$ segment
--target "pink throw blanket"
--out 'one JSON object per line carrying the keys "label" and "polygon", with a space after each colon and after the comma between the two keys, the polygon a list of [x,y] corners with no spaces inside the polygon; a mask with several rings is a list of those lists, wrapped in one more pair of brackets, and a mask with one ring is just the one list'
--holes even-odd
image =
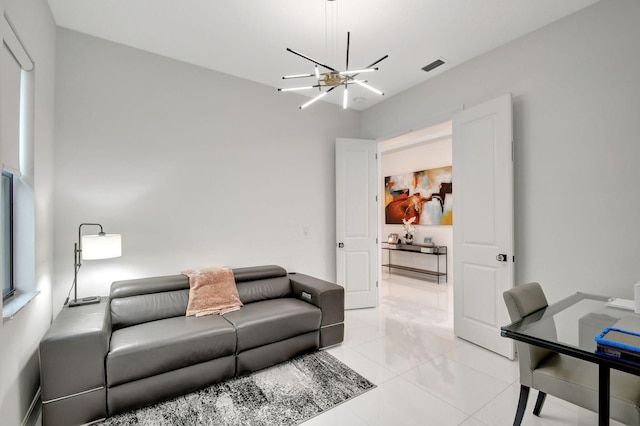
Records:
{"label": "pink throw blanket", "polygon": [[222,314],[240,309],[243,305],[240,300],[232,270],[226,266],[219,268],[213,268],[184,271],[181,273],[189,277],[190,289],[186,316],[200,316],[216,314]]}

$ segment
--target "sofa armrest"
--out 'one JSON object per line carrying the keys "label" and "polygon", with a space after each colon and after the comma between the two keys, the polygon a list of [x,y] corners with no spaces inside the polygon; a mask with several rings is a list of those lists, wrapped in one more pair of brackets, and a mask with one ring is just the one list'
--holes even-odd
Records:
{"label": "sofa armrest", "polygon": [[295,273],[289,273],[289,278],[291,283],[294,296],[299,299],[312,304],[321,309],[322,313],[321,328],[333,324],[343,323],[344,319],[344,288],[339,285],[303,274]]}
{"label": "sofa armrest", "polygon": [[[43,425],[56,425],[80,424],[106,417],[105,368],[105,358],[108,351],[111,332],[111,324],[109,312],[109,298],[103,298],[101,303],[74,307],[64,307],[40,342],[39,348],[43,407]],[[71,411],[62,408],[69,404],[83,408]]]}

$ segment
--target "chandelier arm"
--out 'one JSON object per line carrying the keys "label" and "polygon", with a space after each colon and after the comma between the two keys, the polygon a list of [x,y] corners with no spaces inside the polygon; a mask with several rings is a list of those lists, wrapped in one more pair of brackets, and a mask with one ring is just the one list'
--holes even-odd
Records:
{"label": "chandelier arm", "polygon": [[347,32],[347,39],[346,58],[346,64],[345,71],[349,69],[349,57],[350,39],[350,32]]}
{"label": "chandelier arm", "polygon": [[286,48],[286,50],[292,53],[312,62],[325,68],[329,70],[337,73],[339,71],[329,66],[317,61],[314,59],[300,53],[289,48]]}
{"label": "chandelier arm", "polygon": [[[356,80],[354,79],[347,79],[349,80],[345,80],[344,85],[349,85],[358,84]],[[369,81],[367,80],[357,80],[361,83],[366,83]]]}
{"label": "chandelier arm", "polygon": [[278,88],[277,90],[282,92],[291,91],[306,90],[316,88],[316,87],[320,88],[323,86],[319,84],[317,84],[315,85],[301,87],[287,88]]}
{"label": "chandelier arm", "polygon": [[321,92],[321,93],[304,104],[299,107],[301,110],[316,102],[318,100],[325,96],[328,92]]}
{"label": "chandelier arm", "polygon": [[388,54],[386,55],[374,62],[365,68],[372,68],[376,65],[384,60],[390,56]]}
{"label": "chandelier arm", "polygon": [[282,79],[289,79],[304,78],[313,77],[316,75],[314,74],[299,74],[297,75],[293,75],[283,76]]}
{"label": "chandelier arm", "polygon": [[384,93],[381,91],[365,83],[364,81],[360,80],[354,80],[355,83],[371,91],[372,92],[382,96],[384,96]]}
{"label": "chandelier arm", "polygon": [[[371,64],[364,69],[370,69],[387,58],[388,58],[389,55],[388,54],[384,56]],[[359,73],[351,76],[349,77],[353,78],[357,77],[359,74]],[[376,69],[377,71],[377,68]]]}
{"label": "chandelier arm", "polygon": [[380,69],[377,67],[373,68],[368,68],[356,70],[348,71],[349,70],[343,71],[342,71],[338,74],[343,75],[356,75],[362,73],[366,73],[378,71]]}

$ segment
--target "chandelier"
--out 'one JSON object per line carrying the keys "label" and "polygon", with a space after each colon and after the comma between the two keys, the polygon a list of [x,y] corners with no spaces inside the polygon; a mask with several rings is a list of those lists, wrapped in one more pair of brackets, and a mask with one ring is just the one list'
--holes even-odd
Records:
{"label": "chandelier", "polygon": [[388,57],[388,55],[386,55],[364,68],[349,70],[349,59],[350,33],[347,32],[346,64],[343,71],[325,64],[292,49],[288,48],[286,50],[315,64],[314,73],[290,75],[282,77],[285,80],[294,79],[315,78],[315,84],[297,87],[283,88],[277,90],[283,92],[316,89],[321,93],[299,107],[304,109],[334,90],[339,87],[343,87],[343,108],[346,109],[348,105],[348,86],[356,84],[379,95],[384,95],[383,92],[369,85],[367,80],[358,79],[359,74],[374,72],[379,69],[375,66]]}

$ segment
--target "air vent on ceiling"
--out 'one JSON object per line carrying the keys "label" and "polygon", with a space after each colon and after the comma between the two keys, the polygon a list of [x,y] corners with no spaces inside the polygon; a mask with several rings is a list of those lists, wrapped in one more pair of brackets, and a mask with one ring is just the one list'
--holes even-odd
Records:
{"label": "air vent on ceiling", "polygon": [[422,68],[423,71],[427,72],[431,71],[436,68],[446,63],[445,62],[445,61],[441,59],[438,59],[423,67]]}

